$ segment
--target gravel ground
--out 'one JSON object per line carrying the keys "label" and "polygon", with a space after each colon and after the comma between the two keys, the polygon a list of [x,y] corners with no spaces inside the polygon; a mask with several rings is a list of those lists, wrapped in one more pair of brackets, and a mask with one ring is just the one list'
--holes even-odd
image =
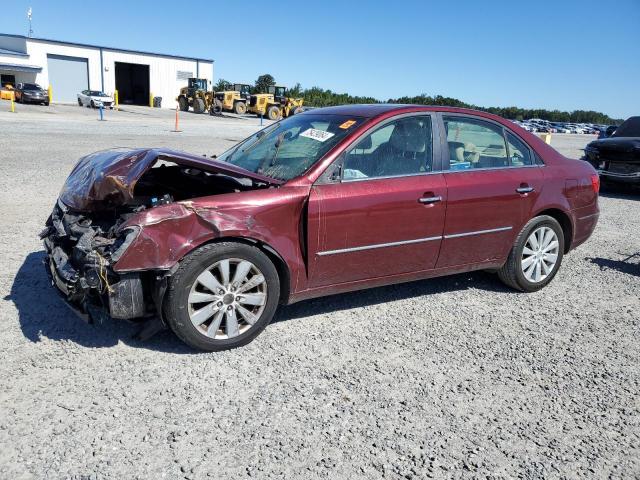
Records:
{"label": "gravel ground", "polygon": [[[259,128],[256,118],[217,118],[184,114],[181,133],[171,133],[174,112],[134,108],[107,113],[107,122],[98,122],[94,111],[69,106],[33,107],[18,105],[19,113],[10,115],[7,102],[0,103],[0,252],[0,328],[2,332],[0,359],[0,479],[246,478],[636,478],[640,477],[639,350],[640,272],[640,194],[612,191],[603,193],[601,221],[592,239],[566,257],[559,274],[547,288],[534,294],[513,293],[488,273],[466,274],[308,301],[280,309],[275,322],[252,344],[234,351],[212,354],[195,353],[166,331],[143,343],[131,339],[135,327],[117,320],[89,327],[70,313],[50,287],[41,263],[42,249],[37,236],[70,169],[80,155],[112,146],[168,146],[200,153],[215,153]],[[552,142],[564,153],[577,158],[589,136],[556,135]]]}

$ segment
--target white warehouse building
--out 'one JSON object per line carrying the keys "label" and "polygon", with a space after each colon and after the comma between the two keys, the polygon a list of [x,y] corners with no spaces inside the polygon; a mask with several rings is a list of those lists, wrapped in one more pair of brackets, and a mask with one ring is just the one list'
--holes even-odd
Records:
{"label": "white warehouse building", "polygon": [[99,90],[112,95],[117,90],[120,104],[149,105],[151,97],[162,97],[162,107],[175,108],[175,99],[181,87],[186,86],[188,77],[196,77],[213,81],[213,60],[145,52],[13,35],[0,33],[0,86],[22,83],[37,83],[46,89],[51,85],[53,102],[77,102],[77,93],[86,90]]}

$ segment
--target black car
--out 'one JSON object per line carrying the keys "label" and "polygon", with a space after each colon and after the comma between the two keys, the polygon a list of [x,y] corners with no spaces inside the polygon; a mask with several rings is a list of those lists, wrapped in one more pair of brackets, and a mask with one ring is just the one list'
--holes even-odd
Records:
{"label": "black car", "polygon": [[604,138],[593,141],[586,146],[584,159],[590,163],[596,168],[602,179],[607,181],[640,184],[640,115],[628,119],[614,131],[609,138]]}
{"label": "black car", "polygon": [[611,125],[607,127],[599,130],[598,137],[598,139],[609,138],[615,131],[618,127],[615,125]]}
{"label": "black car", "polygon": [[34,103],[43,104],[47,106],[49,105],[49,97],[47,91],[37,84],[33,83],[18,83],[14,91],[15,93],[15,100],[20,103]]}

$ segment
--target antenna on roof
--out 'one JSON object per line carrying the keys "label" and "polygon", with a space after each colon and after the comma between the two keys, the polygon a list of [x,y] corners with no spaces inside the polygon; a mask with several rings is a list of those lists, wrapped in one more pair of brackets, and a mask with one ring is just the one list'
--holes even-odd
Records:
{"label": "antenna on roof", "polygon": [[27,16],[29,21],[29,26],[28,37],[32,37],[33,32],[32,27],[32,9],[33,8],[29,7],[27,12]]}

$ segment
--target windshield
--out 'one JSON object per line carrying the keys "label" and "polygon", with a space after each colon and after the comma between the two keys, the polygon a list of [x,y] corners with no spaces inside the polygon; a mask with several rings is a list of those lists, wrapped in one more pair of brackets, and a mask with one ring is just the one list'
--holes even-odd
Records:
{"label": "windshield", "polygon": [[624,122],[619,126],[611,136],[612,137],[640,137],[640,115],[635,117],[631,117]]}
{"label": "windshield", "polygon": [[38,84],[25,83],[24,85],[23,83],[23,90],[42,90],[42,86],[41,88]]}
{"label": "windshield", "polygon": [[340,115],[298,114],[267,127],[221,155],[218,160],[232,164],[253,172],[277,179],[287,181],[304,173],[338,143],[363,122],[363,118]]}
{"label": "windshield", "polygon": [[89,94],[91,96],[97,96],[102,97],[106,96],[106,94],[100,91],[90,91]]}

